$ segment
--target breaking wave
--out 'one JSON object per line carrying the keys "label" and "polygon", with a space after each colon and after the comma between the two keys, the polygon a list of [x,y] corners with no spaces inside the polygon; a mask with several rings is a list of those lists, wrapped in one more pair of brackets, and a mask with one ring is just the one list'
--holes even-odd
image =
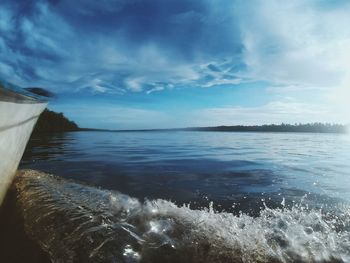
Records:
{"label": "breaking wave", "polygon": [[53,176],[28,170],[17,179],[16,184],[18,203],[23,215],[27,234],[39,243],[43,250],[49,254],[53,262],[211,262],[350,262],[350,208],[346,205],[339,205],[331,211],[311,209],[302,205],[295,205],[291,208],[263,209],[256,218],[242,213],[237,216],[231,213],[217,212],[211,207],[196,211],[185,205],[180,207],[169,201],[159,200],[141,202],[136,199],[118,192],[105,190],[80,184]]}

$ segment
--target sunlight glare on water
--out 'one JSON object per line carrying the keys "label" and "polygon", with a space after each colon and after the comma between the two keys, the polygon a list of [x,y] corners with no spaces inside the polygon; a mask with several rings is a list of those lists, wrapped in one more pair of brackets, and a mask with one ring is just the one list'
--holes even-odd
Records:
{"label": "sunlight glare on water", "polygon": [[171,202],[161,199],[142,202],[123,194],[81,185],[44,174],[39,179],[37,172],[27,171],[15,183],[19,193],[19,203],[24,215],[27,231],[33,238],[38,240],[44,250],[48,252],[54,262],[69,262],[73,260],[84,262],[113,262],[117,260],[124,262],[280,262],[348,262],[350,258],[350,210],[349,206],[340,204],[329,209],[310,209],[306,204],[300,203],[287,208],[272,209],[265,207],[256,218],[243,213],[237,216],[229,213],[215,211],[212,207],[192,210],[188,205],[178,206]]}
{"label": "sunlight glare on water", "polygon": [[[114,133],[92,132],[78,132],[51,136],[32,141],[24,157],[22,167],[43,170],[59,176],[28,172],[18,179],[16,186],[19,198],[19,206],[24,216],[27,233],[49,253],[54,262],[67,262],[76,260],[83,262],[204,262],[350,262],[349,201],[350,142],[346,134],[235,133],[195,132]],[[77,183],[79,181],[96,187]]]}

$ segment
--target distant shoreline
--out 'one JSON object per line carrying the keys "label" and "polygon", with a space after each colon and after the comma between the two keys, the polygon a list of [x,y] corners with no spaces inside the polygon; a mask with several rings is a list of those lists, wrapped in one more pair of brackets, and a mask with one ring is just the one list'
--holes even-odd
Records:
{"label": "distant shoreline", "polygon": [[87,128],[80,128],[75,122],[70,120],[61,113],[54,112],[46,109],[40,117],[36,126],[33,132],[34,134],[63,132],[88,131],[121,132],[138,132],[183,131],[219,132],[275,132],[282,133],[280,132],[299,133],[334,133],[343,134],[349,132],[349,126],[340,124],[319,123],[297,124],[292,125],[283,123],[278,125],[274,124],[266,125],[239,125],[223,126],[201,127],[172,128],[156,129],[109,129]]}
{"label": "distant shoreline", "polygon": [[292,133],[334,133],[343,134],[348,133],[348,126],[344,125],[336,124],[327,124],[316,123],[312,124],[303,124],[291,125],[287,124],[275,125],[267,125],[245,126],[241,125],[231,126],[224,126],[202,127],[175,128],[161,129],[128,129],[118,130],[106,129],[84,128],[78,129],[81,131],[90,131],[113,132],[144,132],[177,131],[189,131],[212,132],[259,132]]}

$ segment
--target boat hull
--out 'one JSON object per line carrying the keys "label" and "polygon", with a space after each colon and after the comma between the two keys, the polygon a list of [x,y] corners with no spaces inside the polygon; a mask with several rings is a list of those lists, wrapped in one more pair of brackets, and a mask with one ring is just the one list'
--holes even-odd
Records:
{"label": "boat hull", "polygon": [[0,86],[0,204],[1,204],[6,194],[7,190],[13,179],[25,149],[27,143],[38,118],[47,105],[47,102],[31,98],[26,95],[20,94],[17,92],[10,91]]}

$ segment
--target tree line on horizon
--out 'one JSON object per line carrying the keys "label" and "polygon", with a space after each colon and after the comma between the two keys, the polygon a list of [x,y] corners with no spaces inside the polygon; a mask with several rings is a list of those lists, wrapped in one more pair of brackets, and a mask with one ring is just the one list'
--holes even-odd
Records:
{"label": "tree line on horizon", "polygon": [[76,131],[80,130],[79,126],[73,121],[72,121],[65,117],[63,113],[59,113],[46,109],[45,109],[42,114],[41,114],[33,131],[34,134],[39,133],[59,132],[72,131]]}
{"label": "tree line on horizon", "polygon": [[[322,133],[344,133],[348,132],[348,126],[340,124],[323,123],[289,124],[281,123],[283,124],[255,125],[242,125],[224,126],[202,127],[197,127],[174,129],[164,129],[167,130],[174,130],[197,131],[211,131],[244,132],[299,132]],[[63,113],[59,113],[46,109],[40,116],[34,129],[33,133],[47,133],[54,132],[77,131],[102,130],[104,129],[97,129],[81,128],[74,122],[65,117]],[[150,129],[149,131],[163,130],[161,129]]]}
{"label": "tree line on horizon", "polygon": [[348,130],[348,126],[340,124],[322,123],[293,124],[289,124],[281,123],[283,124],[257,125],[250,125],[244,126],[246,125],[225,126],[205,127],[200,127],[190,128],[188,129],[199,131],[240,131],[244,132],[245,131],[268,132],[303,132],[326,133],[346,133]]}

